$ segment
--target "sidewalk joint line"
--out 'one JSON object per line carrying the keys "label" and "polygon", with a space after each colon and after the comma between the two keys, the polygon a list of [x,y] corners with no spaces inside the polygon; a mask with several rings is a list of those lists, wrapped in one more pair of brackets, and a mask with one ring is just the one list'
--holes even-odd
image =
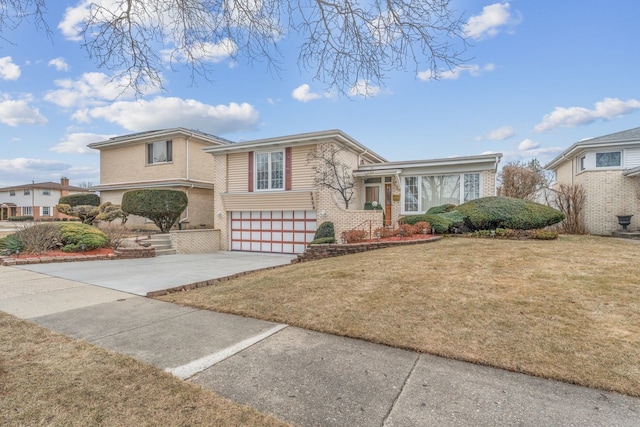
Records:
{"label": "sidewalk joint line", "polygon": [[382,421],[381,427],[384,427],[386,424],[388,419],[400,398],[403,392],[406,387],[408,382],[416,368],[417,365],[420,359],[421,354],[416,354],[416,358],[414,362],[397,395],[393,402]]}
{"label": "sidewalk joint line", "polygon": [[178,367],[165,369],[165,371],[170,373],[179,378],[185,380],[242,351],[273,335],[289,325],[284,324],[279,324],[259,334],[241,341],[231,346],[212,354],[208,355],[184,365]]}

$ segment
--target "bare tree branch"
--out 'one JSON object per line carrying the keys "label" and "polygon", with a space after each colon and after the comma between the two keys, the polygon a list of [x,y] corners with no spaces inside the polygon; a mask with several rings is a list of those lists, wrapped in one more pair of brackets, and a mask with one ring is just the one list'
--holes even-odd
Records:
{"label": "bare tree branch", "polygon": [[329,144],[320,144],[308,154],[308,161],[312,166],[314,173],[314,184],[334,191],[340,195],[347,209],[354,194],[356,185],[351,168],[342,160],[342,153],[346,151],[335,145]]}
{"label": "bare tree branch", "polygon": [[[78,36],[85,49],[98,67],[115,71],[114,81],[121,81],[141,95],[148,85],[162,88],[163,70],[183,64],[189,69],[193,80],[199,76],[209,79],[213,73],[213,64],[225,58],[243,58],[249,62],[264,61],[271,72],[278,74],[281,70],[279,44],[287,38],[299,37],[301,41],[298,58],[299,67],[311,72],[328,87],[346,95],[356,84],[382,85],[389,72],[412,68],[416,71],[426,68],[435,79],[442,70],[448,70],[464,62],[461,56],[467,48],[461,16],[452,9],[450,0],[127,0],[95,0],[75,6],[84,14]],[[42,19],[47,0],[3,0],[0,7],[0,34],[17,27],[23,20],[33,17],[38,25],[46,25]]]}

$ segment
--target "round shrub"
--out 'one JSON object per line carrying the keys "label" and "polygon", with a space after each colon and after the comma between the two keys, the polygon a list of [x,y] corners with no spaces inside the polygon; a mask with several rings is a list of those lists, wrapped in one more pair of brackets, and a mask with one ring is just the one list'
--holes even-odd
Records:
{"label": "round shrub", "polygon": [[335,232],[333,223],[329,221],[324,221],[326,222],[321,223],[316,232],[314,236],[314,241],[318,239],[329,238],[335,238]]}
{"label": "round shrub", "polygon": [[448,219],[452,221],[452,226],[455,227],[461,227],[464,223],[464,216],[457,210],[453,210],[451,211],[450,211],[438,214],[437,215],[443,218]]}
{"label": "round shrub", "polygon": [[537,203],[520,199],[504,197],[486,197],[467,202],[458,206],[457,210],[463,215],[465,224],[471,231],[478,230],[490,230],[498,228],[525,230],[543,228],[561,222],[565,216],[559,211],[550,207]]}
{"label": "round shrub", "polygon": [[106,246],[108,243],[108,238],[102,231],[94,227],[80,223],[69,223],[63,224],[59,223],[61,235],[62,251],[67,252],[78,252],[82,250],[82,245],[85,244],[85,250],[90,250]]}
{"label": "round shrub", "polygon": [[150,219],[160,229],[162,233],[168,233],[188,205],[188,198],[185,192],[175,190],[163,189],[142,189],[138,190],[127,191],[123,195],[121,208],[124,213],[135,215]]}
{"label": "round shrub", "polygon": [[4,252],[15,253],[18,251],[23,252],[26,248],[25,243],[20,239],[18,235],[14,233],[0,239],[0,251]]}

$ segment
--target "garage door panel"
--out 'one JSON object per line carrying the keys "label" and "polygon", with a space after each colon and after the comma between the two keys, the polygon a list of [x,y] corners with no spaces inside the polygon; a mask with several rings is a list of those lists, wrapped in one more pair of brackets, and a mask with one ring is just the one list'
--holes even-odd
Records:
{"label": "garage door panel", "polygon": [[231,246],[231,250],[283,253],[302,253],[308,243],[312,241],[317,227],[315,211],[253,211],[249,212],[231,212]]}

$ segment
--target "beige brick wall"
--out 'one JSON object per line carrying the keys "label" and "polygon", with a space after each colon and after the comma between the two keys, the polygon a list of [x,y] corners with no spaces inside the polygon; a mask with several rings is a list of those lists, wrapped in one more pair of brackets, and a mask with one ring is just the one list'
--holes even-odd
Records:
{"label": "beige brick wall", "polygon": [[171,231],[170,235],[173,247],[176,249],[177,253],[184,254],[213,253],[220,250],[221,246],[220,235],[221,235],[220,230],[210,230],[191,230]]}
{"label": "beige brick wall", "polygon": [[635,192],[635,178],[624,177],[619,170],[610,170],[608,171],[585,171],[576,175],[574,179],[575,184],[580,184],[586,189],[585,222],[588,230],[591,234],[608,235],[612,232],[620,229],[616,215],[634,215],[630,228],[635,231],[640,223],[640,205]]}
{"label": "beige brick wall", "polygon": [[[481,180],[482,182],[482,194],[479,196],[483,197],[496,196],[496,172],[492,170],[486,170],[482,172]],[[462,187],[461,189],[463,192],[464,190]]]}
{"label": "beige brick wall", "polygon": [[[173,138],[172,143],[172,162],[166,163],[147,165],[146,158],[146,143],[142,142],[137,144],[120,146],[102,149],[100,155],[101,185],[128,182],[140,182],[160,180],[181,179],[187,179],[187,138]],[[214,175],[214,165],[213,156],[202,151],[206,145],[197,141],[190,140],[188,146],[189,168],[188,179],[212,182]]]}
{"label": "beige brick wall", "polygon": [[228,214],[222,200],[221,194],[229,191],[228,180],[229,175],[228,173],[229,167],[228,163],[231,156],[225,155],[216,155],[214,158],[215,164],[214,168],[215,172],[214,185],[215,189],[214,198],[214,228],[220,230],[220,246],[221,250],[229,250]]}
{"label": "beige brick wall", "polygon": [[318,192],[318,198],[317,209],[318,217],[317,221],[319,226],[322,222],[329,221],[333,221],[336,239],[340,240],[342,232],[355,228],[368,230],[374,230],[379,227],[383,227],[383,215],[382,211],[353,209],[351,206],[357,206],[351,203],[350,209],[346,210],[340,196],[330,189],[320,189]]}

